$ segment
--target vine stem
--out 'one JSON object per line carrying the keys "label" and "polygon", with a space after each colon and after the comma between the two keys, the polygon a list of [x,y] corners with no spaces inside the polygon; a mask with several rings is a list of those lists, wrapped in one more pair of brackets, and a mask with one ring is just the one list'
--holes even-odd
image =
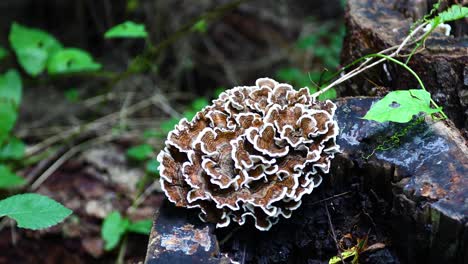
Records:
{"label": "vine stem", "polygon": [[[351,64],[344,67],[345,69],[363,60],[366,60],[356,68],[345,74],[324,88],[311,95],[317,97],[324,93],[335,86],[351,78],[360,73],[381,63],[385,61],[398,55],[401,50],[408,44],[413,37],[415,35],[428,24],[428,22],[424,22],[417,27],[404,39],[400,45],[388,48],[379,52],[379,53],[368,55],[353,62]],[[384,55],[385,57],[372,63],[368,65],[374,57],[382,57],[380,55]],[[394,52],[388,55],[384,54],[388,52],[394,50]],[[379,54],[379,56],[374,55]]]}

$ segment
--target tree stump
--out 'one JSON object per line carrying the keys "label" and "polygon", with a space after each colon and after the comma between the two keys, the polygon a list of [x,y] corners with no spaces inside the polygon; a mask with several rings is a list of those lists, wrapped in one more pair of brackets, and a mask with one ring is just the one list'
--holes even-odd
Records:
{"label": "tree stump", "polygon": [[[201,223],[197,218],[198,211],[176,208],[171,204],[162,207],[156,217],[148,248],[147,263],[210,263],[230,263],[227,256],[240,263],[326,263],[337,251],[336,240],[346,245],[347,237],[368,238],[368,245],[384,245],[376,250],[362,253],[358,263],[426,263],[430,264],[449,263],[466,263],[468,256],[468,154],[467,143],[450,121],[434,122],[428,119],[423,122],[410,124],[380,123],[361,119],[377,98],[341,98],[337,102],[336,118],[341,131],[337,139],[342,151],[333,161],[330,174],[325,176],[322,184],[309,195],[303,197],[301,207],[295,211],[290,219],[282,219],[267,232],[255,230],[251,221],[240,227],[234,224],[226,228],[214,229],[212,224]],[[388,150],[376,152],[370,159],[364,159],[373,149],[398,131],[407,131],[399,140],[399,144]]]}
{"label": "tree stump", "polygon": [[[444,30],[435,30],[427,40],[424,49],[413,56],[408,64],[421,78],[427,89],[431,92],[434,99],[443,109],[458,128],[468,129],[468,19],[449,24],[452,29],[450,35],[446,37]],[[428,13],[435,1],[407,0],[348,0],[345,18],[347,31],[342,52],[342,64],[345,65],[365,55],[377,52],[392,46],[399,45],[409,33],[411,25],[418,19]],[[371,89],[377,85],[391,88],[391,90],[417,88],[418,84],[415,78],[403,68],[390,62],[376,67],[352,79],[352,83],[345,88],[343,95],[375,95]],[[443,1],[445,6],[466,1]],[[400,54],[409,54],[412,49],[405,49]],[[398,57],[400,61],[405,61],[407,57]]]}

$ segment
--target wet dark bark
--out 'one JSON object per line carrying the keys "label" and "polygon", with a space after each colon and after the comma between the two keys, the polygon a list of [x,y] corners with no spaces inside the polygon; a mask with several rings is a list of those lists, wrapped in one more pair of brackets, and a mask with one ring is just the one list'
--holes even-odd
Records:
{"label": "wet dark bark", "polygon": [[[369,237],[369,244],[384,243],[385,248],[361,254],[359,263],[464,263],[468,260],[466,250],[468,243],[468,180],[468,150],[465,140],[451,122],[434,122],[430,120],[412,124],[380,123],[360,119],[376,99],[368,98],[343,98],[338,101],[337,120],[341,131],[337,140],[343,152],[332,162],[331,174],[324,176],[324,182],[310,195],[304,197],[302,205],[290,219],[283,219],[268,232],[256,231],[251,222],[241,227],[233,226],[215,230],[217,241],[212,245],[220,244],[220,251],[214,246],[207,251],[200,246],[191,254],[162,245],[160,237],[178,237],[182,240],[188,235],[179,231],[184,225],[188,231],[208,229],[212,232],[212,226],[203,224],[196,219],[197,210],[177,209],[169,205],[160,209],[150,240],[147,263],[175,263],[178,259],[189,258],[196,263],[206,263],[222,253],[226,253],[237,261],[248,263],[326,263],[336,252],[336,245],[330,229],[333,225],[337,241],[349,233],[355,238]],[[389,150],[376,152],[369,160],[362,158],[398,131],[406,131],[405,135],[399,138],[399,143]],[[226,261],[225,257],[215,263]]]}
{"label": "wet dark bark", "polygon": [[[458,128],[468,129],[468,19],[453,23],[449,23],[452,28],[450,36],[445,36],[442,31],[436,30],[426,42],[424,50],[414,55],[408,65],[419,75],[437,103],[444,107],[445,111]],[[375,1],[371,0],[348,0],[346,15],[346,22],[347,32],[342,53],[343,66],[358,58],[371,53],[375,53],[386,48],[399,44],[407,35],[411,26],[416,19],[420,18],[432,8],[432,1],[400,0]],[[355,77],[345,90],[344,95],[373,95],[371,90],[376,84],[394,89],[404,89],[417,88],[418,84],[414,77],[402,67],[387,62],[385,71],[383,66],[376,67],[362,75]],[[401,54],[409,54],[412,49],[406,49]],[[448,1],[445,6],[450,5],[458,1]],[[400,60],[405,61],[407,57],[399,57]]]}

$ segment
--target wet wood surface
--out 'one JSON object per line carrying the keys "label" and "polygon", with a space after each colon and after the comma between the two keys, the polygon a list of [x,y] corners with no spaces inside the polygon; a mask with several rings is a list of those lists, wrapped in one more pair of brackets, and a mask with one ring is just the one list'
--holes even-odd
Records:
{"label": "wet wood surface", "polygon": [[[468,150],[466,141],[452,123],[445,121],[434,122],[427,118],[423,122],[407,124],[381,123],[360,119],[377,99],[373,98],[344,98],[337,101],[338,107],[336,117],[341,131],[337,141],[343,151],[332,163],[332,172],[324,177],[324,182],[311,194],[303,198],[303,206],[293,213],[292,219],[283,219],[268,232],[255,231],[248,225],[240,228],[233,227],[217,230],[210,224],[201,223],[197,217],[197,211],[174,207],[168,204],[161,208],[156,216],[145,263],[229,263],[226,253],[236,261],[274,263],[300,263],[304,261],[326,261],[331,253],[323,248],[333,247],[329,234],[327,215],[334,224],[339,237],[360,227],[373,237],[374,243],[383,241],[387,244],[386,248],[366,255],[360,259],[360,263],[374,263],[380,261],[407,263],[466,263],[468,242]],[[368,159],[364,159],[382,142],[395,144],[386,151],[377,151]],[[371,221],[353,220],[364,213]],[[388,140],[403,130],[402,136]],[[362,205],[366,200],[372,205]]]}

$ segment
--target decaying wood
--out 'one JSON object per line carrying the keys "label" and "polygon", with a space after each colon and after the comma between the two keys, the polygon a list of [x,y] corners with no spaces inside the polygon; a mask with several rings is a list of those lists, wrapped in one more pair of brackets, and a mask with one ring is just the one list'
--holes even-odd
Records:
{"label": "decaying wood", "polygon": [[[371,253],[363,253],[359,263],[375,263],[376,259],[383,261],[398,261],[402,263],[467,263],[466,248],[468,244],[468,148],[465,140],[451,122],[426,120],[418,124],[379,123],[361,118],[376,99],[363,97],[359,98],[344,98],[337,101],[338,108],[336,116],[341,132],[337,139],[342,152],[332,163],[331,173],[324,177],[324,182],[310,195],[303,197],[303,203],[290,219],[283,219],[268,232],[257,231],[244,226],[236,229],[216,230],[216,238],[212,226],[201,223],[196,219],[196,211],[175,208],[171,206],[161,208],[155,221],[148,249],[147,263],[176,263],[182,259],[194,261],[193,263],[223,263],[226,259],[226,253],[236,261],[274,263],[285,261],[289,263],[303,263],[309,260],[327,261],[332,253],[323,249],[328,247],[336,251],[335,242],[331,239],[327,213],[323,208],[329,207],[337,239],[341,243],[346,234],[352,234],[357,229],[364,229],[363,236],[369,236],[369,243],[384,245]],[[378,151],[369,159],[362,158],[398,131],[407,131],[393,148],[385,151]],[[202,246],[193,244],[190,233],[207,232],[212,245],[208,251]],[[172,238],[181,240],[173,242],[177,245],[168,249],[168,242],[162,243],[160,238]],[[219,251],[216,240],[224,238],[230,235]],[[182,241],[186,241],[196,250],[188,251],[182,248],[188,246]],[[370,208],[359,203],[373,203]],[[181,232],[183,227],[190,234]]]}
{"label": "decaying wood", "polygon": [[[451,35],[445,36],[445,30],[437,30],[433,32],[424,45],[411,59],[408,65],[419,75],[437,103],[442,106],[456,126],[460,128],[468,129],[468,76],[468,34],[465,20],[450,24],[452,28]],[[384,1],[362,0],[347,0],[346,21],[347,34],[344,43],[342,54],[343,66],[367,54],[373,53],[398,44],[407,36],[414,21],[430,10],[433,6],[425,1],[395,0]],[[345,95],[372,95],[373,91],[371,89],[376,84],[396,89],[418,88],[418,84],[414,77],[404,69],[397,65],[388,64],[377,67],[353,79],[353,83],[348,86],[344,92]],[[404,54],[410,54],[412,47],[405,49]],[[400,60],[405,61],[408,57],[400,56]]]}

